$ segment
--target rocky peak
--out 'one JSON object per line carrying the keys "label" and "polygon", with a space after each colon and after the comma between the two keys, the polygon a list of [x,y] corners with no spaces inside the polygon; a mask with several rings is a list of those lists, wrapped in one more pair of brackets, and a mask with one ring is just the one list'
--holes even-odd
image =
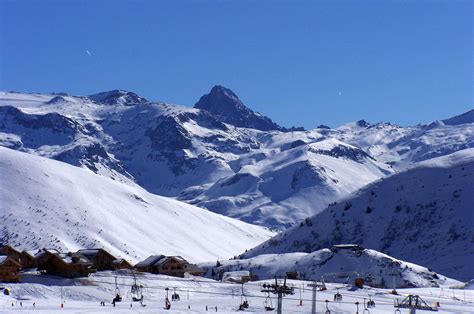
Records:
{"label": "rocky peak", "polygon": [[201,97],[194,107],[198,109],[205,110],[221,121],[238,127],[252,128],[265,131],[270,130],[285,130],[269,118],[264,116],[257,112],[255,112],[244,105],[243,103],[235,93],[229,89],[218,85],[213,87],[209,93]]}

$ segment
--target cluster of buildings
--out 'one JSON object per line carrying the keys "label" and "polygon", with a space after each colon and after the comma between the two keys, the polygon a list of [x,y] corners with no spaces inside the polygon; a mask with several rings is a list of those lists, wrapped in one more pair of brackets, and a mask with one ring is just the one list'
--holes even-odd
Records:
{"label": "cluster of buildings", "polygon": [[99,271],[125,269],[135,269],[136,271],[180,277],[184,277],[185,273],[199,276],[203,274],[203,271],[195,265],[189,263],[183,258],[179,256],[152,255],[134,266],[124,259],[117,258],[102,248],[86,249],[82,249],[75,252],[62,253],[55,249],[44,249],[33,251],[19,251],[8,245],[0,246],[0,282],[16,282],[20,281],[20,270],[25,269],[31,269],[35,268],[42,273],[68,278],[85,277],[92,273]]}

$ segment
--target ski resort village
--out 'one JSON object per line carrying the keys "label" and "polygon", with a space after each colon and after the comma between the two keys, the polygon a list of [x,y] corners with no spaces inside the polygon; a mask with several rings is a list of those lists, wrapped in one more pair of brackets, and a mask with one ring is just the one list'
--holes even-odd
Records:
{"label": "ski resort village", "polygon": [[361,120],[333,128],[322,126],[309,131],[299,127],[285,128],[244,105],[237,95],[228,88],[216,85],[191,108],[148,100],[132,92],[116,90],[86,96],[9,92],[0,92],[0,313],[103,313],[204,313],[208,312],[295,313],[474,313],[474,110],[428,123],[405,128],[388,122],[374,124]]}
{"label": "ski resort village", "polygon": [[297,0],[87,0],[0,0],[0,314],[116,313],[183,314],[238,313],[279,314],[474,314],[474,177],[473,0]]}

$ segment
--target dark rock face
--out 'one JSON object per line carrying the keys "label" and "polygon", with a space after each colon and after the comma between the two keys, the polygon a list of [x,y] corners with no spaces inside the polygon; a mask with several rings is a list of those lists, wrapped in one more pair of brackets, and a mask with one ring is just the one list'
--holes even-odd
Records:
{"label": "dark rock face", "polygon": [[198,109],[206,110],[219,120],[226,123],[239,127],[253,128],[264,131],[275,130],[286,130],[275,123],[269,118],[259,114],[250,109],[245,106],[235,93],[234,94],[231,90],[221,86],[214,86],[209,93],[201,97],[194,107]]}
{"label": "dark rock face", "polygon": [[318,154],[325,155],[337,158],[345,158],[361,163],[366,159],[370,159],[374,160],[375,159],[360,149],[343,146],[337,146],[329,150],[315,149],[309,146],[308,150],[313,153]]}
{"label": "dark rock face", "polygon": [[0,131],[6,133],[21,134],[22,140],[25,147],[34,148],[44,145],[64,145],[74,139],[77,134],[85,134],[88,132],[82,126],[73,120],[57,113],[48,113],[43,115],[39,114],[29,114],[11,106],[2,106],[0,109]]}
{"label": "dark rock face", "polygon": [[98,103],[109,105],[123,104],[124,105],[131,105],[147,103],[148,100],[134,93],[121,90],[114,90],[110,91],[104,92],[88,96],[88,98]]}
{"label": "dark rock face", "polygon": [[103,146],[97,143],[86,145],[79,145],[54,156],[54,159],[68,163],[77,166],[84,166],[96,173],[99,173],[98,165],[103,165],[104,168],[113,170],[130,179],[133,179],[131,175],[127,173],[120,161],[113,158],[106,150]]}

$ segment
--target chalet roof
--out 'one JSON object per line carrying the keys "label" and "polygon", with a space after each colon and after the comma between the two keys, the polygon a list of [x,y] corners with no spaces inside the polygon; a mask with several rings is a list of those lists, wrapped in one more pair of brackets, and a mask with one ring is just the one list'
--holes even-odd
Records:
{"label": "chalet roof", "polygon": [[11,246],[9,245],[0,245],[0,249],[6,248],[10,248],[9,249],[14,251],[18,253],[22,253]]}
{"label": "chalet roof", "polygon": [[112,260],[114,261],[112,263],[116,265],[120,265],[123,262],[131,266],[131,264],[126,260],[121,258],[119,259]]}
{"label": "chalet roof", "polygon": [[136,264],[135,267],[145,267],[152,266],[165,257],[167,257],[164,255],[151,255],[146,259]]}
{"label": "chalet roof", "polygon": [[22,265],[17,262],[17,261],[13,259],[8,256],[4,255],[0,255],[0,265],[2,265],[6,263],[8,261],[10,261],[15,264],[19,267]]}
{"label": "chalet roof", "polygon": [[81,249],[76,252],[86,256],[94,255],[100,252],[101,249]]}
{"label": "chalet roof", "polygon": [[[92,263],[90,260],[83,256],[78,254],[58,253],[57,254],[53,254],[54,257],[60,260],[64,263],[69,265],[76,264],[92,265]],[[74,257],[76,257],[78,261],[73,261]]]}
{"label": "chalet roof", "polygon": [[174,259],[179,261],[180,262],[187,263],[187,262],[183,257],[179,256],[165,256],[165,257],[159,260],[156,263],[152,264],[157,266],[163,264],[169,260],[170,259]]}
{"label": "chalet roof", "polygon": [[99,253],[99,252],[103,252],[108,255],[114,259],[116,259],[117,258],[103,248],[92,248],[90,249],[81,249],[76,252],[87,257],[91,257]]}
{"label": "chalet roof", "polygon": [[43,252],[40,250],[24,250],[23,249],[22,254],[26,254],[33,258],[34,258],[38,255],[42,254]]}
{"label": "chalet roof", "polygon": [[60,252],[56,249],[50,249],[44,248],[43,251],[46,252],[53,254],[59,254]]}

